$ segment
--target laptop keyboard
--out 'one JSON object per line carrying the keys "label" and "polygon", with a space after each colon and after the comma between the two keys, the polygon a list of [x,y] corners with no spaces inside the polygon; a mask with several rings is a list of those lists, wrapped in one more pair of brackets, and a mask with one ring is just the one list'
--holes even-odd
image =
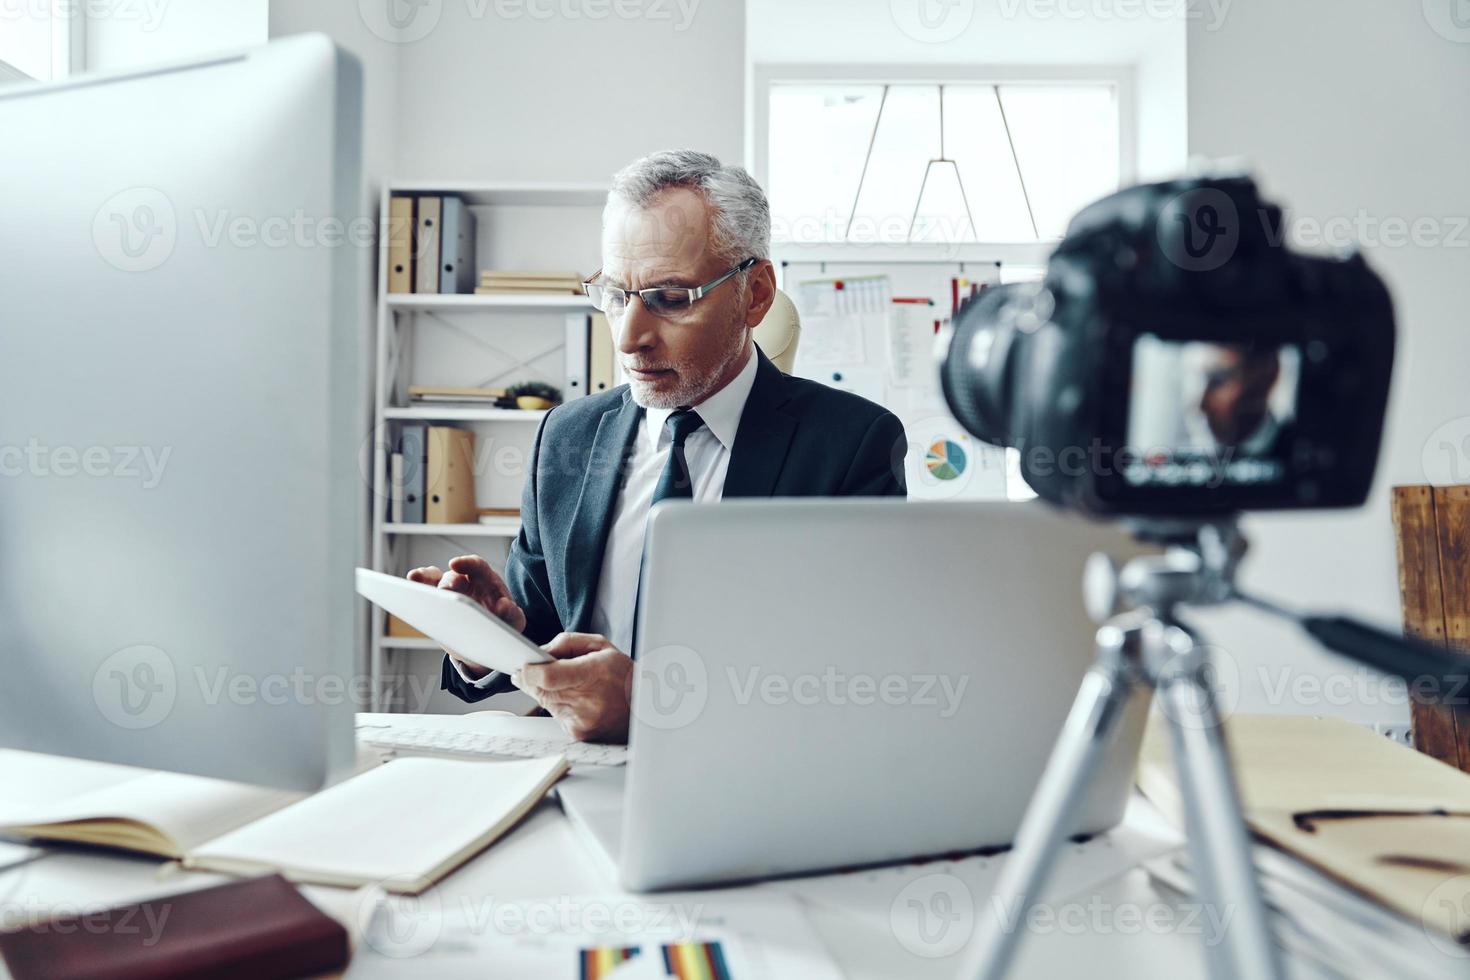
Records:
{"label": "laptop keyboard", "polygon": [[621,766],[627,761],[627,746],[578,742],[569,738],[537,738],[433,728],[358,726],[357,733],[359,741],[377,748],[408,754],[418,753],[466,758],[537,758],[562,754],[572,765]]}

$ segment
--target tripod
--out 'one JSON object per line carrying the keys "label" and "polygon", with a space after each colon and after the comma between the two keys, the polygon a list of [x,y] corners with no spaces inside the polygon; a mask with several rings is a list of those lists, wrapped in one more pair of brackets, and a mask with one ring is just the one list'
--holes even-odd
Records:
{"label": "tripod", "polygon": [[1172,544],[1164,554],[1135,558],[1119,572],[1105,556],[1094,556],[1087,573],[1088,610],[1103,623],[1096,635],[1096,660],[1085,677],[1021,825],[962,975],[997,980],[1003,977],[1020,940],[1020,926],[1035,905],[1055,861],[1073,829],[1070,822],[1117,731],[1127,703],[1143,688],[1152,688],[1167,716],[1184,808],[1187,835],[1201,899],[1232,915],[1230,930],[1208,953],[1211,977],[1262,980],[1282,976],[1277,951],[1253,870],[1249,839],[1242,818],[1205,651],[1175,616],[1179,604],[1218,604],[1234,597],[1233,575],[1245,545],[1233,523],[1198,526],[1192,541],[1171,530]]}
{"label": "tripod", "polygon": [[1412,689],[1427,679],[1439,690],[1459,690],[1470,670],[1470,659],[1429,644],[1398,636],[1345,617],[1298,614],[1269,601],[1243,594],[1234,584],[1235,571],[1247,547],[1232,518],[1210,523],[1154,522],[1136,525],[1136,536],[1169,545],[1164,554],[1136,558],[1118,571],[1105,555],[1093,555],[1085,582],[1089,611],[1098,622],[1095,663],[1085,676],[1041,780],[1031,800],[991,901],[992,914],[984,915],[961,974],[995,980],[1003,977],[1020,941],[1017,927],[1032,910],[1071,829],[1070,823],[1105,752],[1115,737],[1124,706],[1144,687],[1153,690],[1167,716],[1183,804],[1188,844],[1201,899],[1234,918],[1222,942],[1207,948],[1210,975],[1218,980],[1268,980],[1283,974],[1257,882],[1206,654],[1176,615],[1179,605],[1217,605],[1237,600],[1296,623],[1321,644],[1353,660],[1409,682]]}

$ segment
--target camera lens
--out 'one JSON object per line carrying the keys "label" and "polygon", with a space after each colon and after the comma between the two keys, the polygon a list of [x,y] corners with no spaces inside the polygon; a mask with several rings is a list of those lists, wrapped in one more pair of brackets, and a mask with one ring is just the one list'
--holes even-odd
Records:
{"label": "camera lens", "polygon": [[1007,285],[988,289],[965,307],[956,319],[940,367],[942,389],[950,411],[966,430],[984,442],[1002,446],[1011,446],[1010,415],[1014,377],[1014,363],[1020,338],[1037,328],[1028,321],[1036,318],[1035,304],[1031,300],[1038,286]]}

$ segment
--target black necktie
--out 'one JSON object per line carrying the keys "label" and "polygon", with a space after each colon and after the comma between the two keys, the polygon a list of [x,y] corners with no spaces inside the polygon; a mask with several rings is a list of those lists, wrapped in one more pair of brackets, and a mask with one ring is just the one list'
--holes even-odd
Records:
{"label": "black necktie", "polygon": [[[671,436],[670,454],[653,494],[651,507],[666,499],[693,499],[692,475],[689,470],[685,449],[685,444],[688,437],[703,426],[703,421],[695,411],[688,409],[679,409],[668,417],[665,425]],[[641,562],[640,558],[640,575],[634,610],[635,630],[641,602]],[[628,652],[636,658],[637,642],[635,635],[634,649]]]}
{"label": "black necktie", "polygon": [[655,504],[666,499],[693,499],[692,475],[689,470],[685,449],[685,444],[688,437],[703,426],[703,421],[697,413],[690,409],[679,409],[669,416],[665,425],[671,436],[671,445],[669,458],[655,488],[651,503]]}

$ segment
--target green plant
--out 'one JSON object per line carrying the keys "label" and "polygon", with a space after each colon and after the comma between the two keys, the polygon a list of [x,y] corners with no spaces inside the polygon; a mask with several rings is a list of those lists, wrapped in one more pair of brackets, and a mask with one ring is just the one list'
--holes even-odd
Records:
{"label": "green plant", "polygon": [[532,381],[527,381],[514,384],[508,388],[508,396],[513,399],[519,397],[533,397],[542,398],[552,402],[558,402],[562,399],[560,389],[547,383]]}

